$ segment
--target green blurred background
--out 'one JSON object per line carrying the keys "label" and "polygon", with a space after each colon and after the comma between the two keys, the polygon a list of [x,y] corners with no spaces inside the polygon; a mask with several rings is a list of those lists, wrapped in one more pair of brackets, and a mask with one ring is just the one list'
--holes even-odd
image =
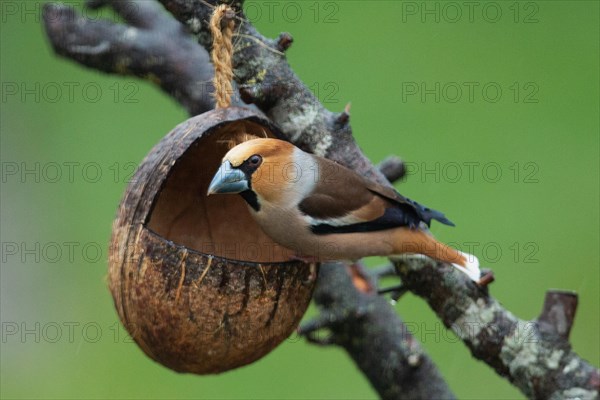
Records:
{"label": "green blurred background", "polygon": [[[247,12],[262,33],[272,37],[285,30],[292,33],[296,41],[287,55],[295,71],[331,110],[341,111],[348,100],[352,102],[352,123],[357,141],[374,163],[393,153],[406,159],[413,174],[397,186],[402,193],[445,212],[458,227],[432,226],[440,239],[466,248],[471,242],[483,265],[494,269],[497,281],[490,287],[494,296],[521,319],[537,317],[547,288],[577,290],[581,299],[571,339],[576,352],[596,365],[600,364],[599,331],[599,5],[598,1],[476,2],[471,14],[465,3],[368,1],[249,2]],[[1,55],[2,266],[1,271],[1,398],[375,398],[376,394],[342,349],[313,347],[295,336],[257,363],[219,376],[179,375],[149,360],[127,337],[120,326],[105,283],[107,246],[114,212],[133,168],[156,142],[187,115],[177,104],[150,84],[130,78],[103,75],[53,55],[39,22],[39,2],[2,2]],[[473,360],[465,346],[443,327],[424,302],[409,294],[395,306],[439,366],[455,393],[464,399],[511,399],[523,396],[483,363]],[[18,6],[17,13],[4,7],[8,3]]]}

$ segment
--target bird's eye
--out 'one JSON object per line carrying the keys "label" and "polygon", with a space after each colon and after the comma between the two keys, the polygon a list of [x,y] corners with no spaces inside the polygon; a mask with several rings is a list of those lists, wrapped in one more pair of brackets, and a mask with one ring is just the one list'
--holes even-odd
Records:
{"label": "bird's eye", "polygon": [[254,167],[259,166],[262,161],[262,157],[258,155],[252,155],[248,160],[249,164]]}

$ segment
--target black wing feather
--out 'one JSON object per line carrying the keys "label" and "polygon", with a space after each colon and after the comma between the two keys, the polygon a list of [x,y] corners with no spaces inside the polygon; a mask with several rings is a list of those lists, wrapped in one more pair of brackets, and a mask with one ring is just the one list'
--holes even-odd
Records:
{"label": "black wing feather", "polygon": [[401,226],[414,226],[414,221],[411,222],[408,214],[397,208],[393,207],[391,208],[387,208],[382,216],[374,220],[370,221],[340,226],[336,226],[325,224],[311,225],[311,231],[316,234],[320,235],[338,233],[351,233],[376,231],[394,228]]}
{"label": "black wing feather", "polygon": [[406,210],[407,212],[416,214],[416,216],[419,220],[425,222],[429,227],[432,219],[449,226],[455,226],[455,224],[448,219],[442,212],[424,206],[417,202],[403,196],[395,190],[391,189],[389,190],[394,192],[395,196],[391,197],[370,188],[375,193],[381,195],[386,198],[393,201],[405,209],[410,207],[410,210]]}

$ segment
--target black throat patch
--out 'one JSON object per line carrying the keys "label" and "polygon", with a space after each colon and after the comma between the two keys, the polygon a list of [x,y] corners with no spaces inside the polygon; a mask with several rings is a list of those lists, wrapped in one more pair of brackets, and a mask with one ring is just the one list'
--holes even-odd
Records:
{"label": "black throat patch", "polygon": [[252,189],[252,176],[258,167],[258,165],[255,166],[251,165],[249,159],[246,159],[240,166],[236,167],[240,169],[245,175],[248,183],[249,189],[239,193],[246,202],[257,212],[260,210],[260,205],[256,193]]}
{"label": "black throat patch", "polygon": [[260,205],[258,201],[256,193],[250,189],[239,193],[242,197],[248,204],[251,207],[257,212],[260,211]]}

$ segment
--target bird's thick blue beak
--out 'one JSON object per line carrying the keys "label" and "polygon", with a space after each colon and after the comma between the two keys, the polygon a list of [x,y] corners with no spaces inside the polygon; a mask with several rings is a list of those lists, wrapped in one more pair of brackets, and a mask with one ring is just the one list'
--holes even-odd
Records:
{"label": "bird's thick blue beak", "polygon": [[229,161],[225,161],[221,165],[219,169],[216,173],[211,182],[208,189],[207,195],[216,194],[235,193],[239,193],[249,189],[248,181],[244,172],[238,169],[233,168]]}

